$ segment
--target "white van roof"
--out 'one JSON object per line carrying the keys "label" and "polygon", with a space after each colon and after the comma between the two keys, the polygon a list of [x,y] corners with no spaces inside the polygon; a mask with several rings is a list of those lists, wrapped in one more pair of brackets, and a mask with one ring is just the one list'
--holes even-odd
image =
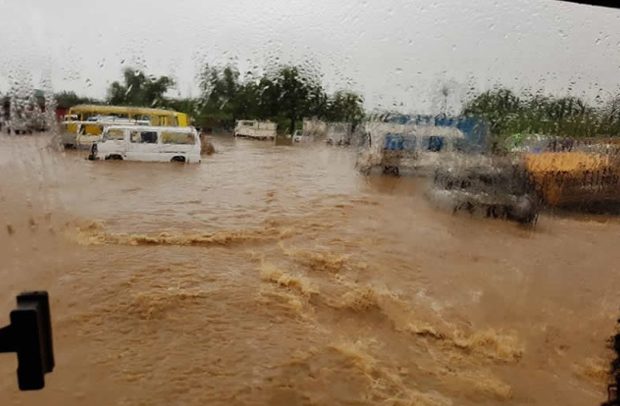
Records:
{"label": "white van roof", "polygon": [[123,130],[128,129],[128,130],[147,131],[159,132],[164,131],[171,131],[181,133],[196,133],[195,129],[192,127],[181,127],[159,126],[146,126],[124,125],[111,125],[106,128],[107,130],[114,129],[119,129]]}

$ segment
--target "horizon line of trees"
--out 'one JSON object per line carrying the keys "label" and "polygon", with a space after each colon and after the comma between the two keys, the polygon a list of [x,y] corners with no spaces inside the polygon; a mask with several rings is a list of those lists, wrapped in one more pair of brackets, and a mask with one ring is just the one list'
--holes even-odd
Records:
{"label": "horizon line of trees", "polygon": [[230,65],[224,66],[205,65],[198,78],[200,95],[194,98],[167,98],[166,93],[175,86],[175,81],[167,76],[150,76],[139,70],[127,68],[123,71],[123,82],[115,81],[109,86],[105,100],[81,97],[72,92],[59,92],[55,98],[58,106],[68,108],[73,105],[87,103],[106,103],[116,105],[127,105],[170,108],[191,115],[198,127],[217,128],[232,128],[236,120],[243,119],[271,120],[277,123],[280,130],[292,132],[301,126],[302,118],[312,117],[329,121],[344,121],[356,124],[364,119],[363,97],[352,91],[341,90],[328,95],[318,76],[295,66],[282,66],[268,71],[260,75],[248,74],[243,80],[236,67]]}
{"label": "horizon line of trees", "polygon": [[498,141],[519,134],[539,134],[566,137],[607,137],[620,135],[620,95],[616,95],[606,102],[595,106],[578,97],[545,95],[541,92],[532,93],[526,92],[520,95],[507,88],[496,88],[479,94],[464,104],[461,115],[478,117],[485,120],[489,126],[490,135]]}
{"label": "horizon line of trees", "polygon": [[[105,101],[77,96],[74,92],[60,92],[54,96],[58,106],[67,108],[81,103],[102,103],[169,108],[189,114],[197,126],[211,128],[232,128],[236,120],[244,119],[270,120],[277,123],[280,130],[292,132],[300,126],[303,118],[311,117],[327,121],[339,121],[350,122],[355,126],[368,116],[363,108],[364,98],[355,92],[342,90],[327,95],[319,76],[297,66],[279,66],[259,75],[248,72],[243,79],[237,68],[231,65],[221,66],[205,65],[198,78],[200,93],[196,98],[166,98],[166,93],[176,85],[172,77],[147,75],[141,70],[126,68],[123,72],[123,80],[114,82],[109,86]],[[620,94],[613,97],[607,102],[594,106],[579,97],[546,95],[542,91],[517,93],[511,89],[500,87],[477,94],[464,103],[459,115],[477,117],[487,122],[491,137],[502,140],[517,134],[540,134],[573,137],[620,136]]]}

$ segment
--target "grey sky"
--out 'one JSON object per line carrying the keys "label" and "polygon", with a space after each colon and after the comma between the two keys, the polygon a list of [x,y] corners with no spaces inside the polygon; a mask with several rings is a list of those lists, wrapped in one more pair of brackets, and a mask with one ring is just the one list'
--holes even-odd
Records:
{"label": "grey sky", "polygon": [[110,82],[119,78],[124,66],[142,67],[150,73],[172,75],[179,81],[175,95],[197,95],[195,76],[203,62],[219,64],[236,63],[242,71],[278,62],[314,64],[323,72],[328,89],[351,88],[365,95],[367,108],[396,106],[401,111],[427,112],[439,108],[442,85],[448,84],[450,103],[454,109],[469,87],[485,89],[499,83],[519,89],[528,87],[543,88],[549,92],[608,96],[610,92],[616,92],[620,83],[620,11],[544,0],[498,1],[479,0],[409,1],[280,0],[258,1],[232,0],[222,1],[200,0],[171,1],[113,0],[99,1],[69,0],[0,0],[0,90],[5,91],[14,79],[29,80],[36,88],[49,79],[54,91],[66,89],[90,96],[103,97]]}

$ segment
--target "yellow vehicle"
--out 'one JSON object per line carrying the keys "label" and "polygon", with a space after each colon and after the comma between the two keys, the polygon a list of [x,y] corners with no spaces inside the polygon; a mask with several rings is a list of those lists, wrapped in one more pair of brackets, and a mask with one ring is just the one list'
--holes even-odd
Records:
{"label": "yellow vehicle", "polygon": [[171,110],[163,109],[123,106],[95,105],[77,105],[70,108],[63,123],[62,142],[65,147],[74,147],[78,145],[78,139],[81,135],[90,145],[93,140],[101,135],[106,125],[119,124],[126,125],[130,124],[158,126],[181,127],[189,127],[189,119],[187,114]]}
{"label": "yellow vehicle", "polygon": [[548,206],[581,205],[596,203],[620,203],[620,160],[617,152],[606,151],[605,153],[597,152],[572,151],[570,152],[545,152],[537,154],[527,154],[524,158],[526,169],[538,193]]}
{"label": "yellow vehicle", "polygon": [[462,210],[472,213],[485,213],[487,217],[501,217],[528,224],[535,223],[542,206],[599,209],[615,208],[620,202],[620,141],[600,139],[562,140],[560,148],[556,148],[556,139],[540,152],[525,152],[510,156],[461,155],[452,160],[445,159],[434,170],[433,184],[426,195],[440,207],[451,209],[455,212]]}

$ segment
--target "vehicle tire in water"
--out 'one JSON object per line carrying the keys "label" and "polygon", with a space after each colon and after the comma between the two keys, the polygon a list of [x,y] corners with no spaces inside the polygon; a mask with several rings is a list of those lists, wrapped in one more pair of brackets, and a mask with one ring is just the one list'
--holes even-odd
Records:
{"label": "vehicle tire in water", "polygon": [[171,159],[171,162],[179,162],[184,163],[185,161],[185,157],[180,156],[176,156]]}
{"label": "vehicle tire in water", "polygon": [[384,166],[383,173],[385,174],[389,174],[395,176],[399,176],[399,167],[395,166]]}
{"label": "vehicle tire in water", "polygon": [[120,155],[114,154],[116,155],[110,155],[105,158],[105,160],[121,160],[123,159]]}

